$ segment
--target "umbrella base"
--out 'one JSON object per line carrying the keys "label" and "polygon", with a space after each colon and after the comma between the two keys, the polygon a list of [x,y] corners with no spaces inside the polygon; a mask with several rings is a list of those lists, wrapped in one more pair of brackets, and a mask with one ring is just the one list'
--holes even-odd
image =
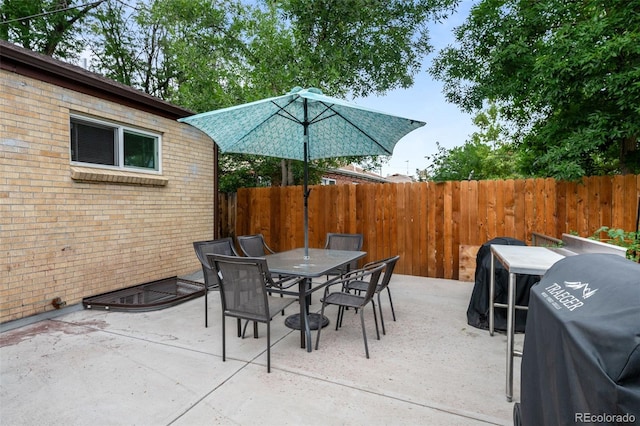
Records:
{"label": "umbrella base", "polygon": [[[324,329],[329,323],[329,319],[326,317],[316,313],[312,313],[308,315],[309,325],[310,330],[317,330],[320,324]],[[285,319],[285,325],[289,328],[293,329],[300,330],[301,328],[300,314],[293,314]]]}

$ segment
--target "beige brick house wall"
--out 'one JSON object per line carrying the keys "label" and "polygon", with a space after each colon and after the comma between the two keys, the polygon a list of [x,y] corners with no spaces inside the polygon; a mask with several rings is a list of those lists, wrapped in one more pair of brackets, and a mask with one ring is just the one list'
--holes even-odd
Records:
{"label": "beige brick house wall", "polygon": [[[192,272],[200,267],[193,251],[192,241],[212,238],[214,230],[213,144],[210,138],[186,124],[0,69],[0,323],[52,310],[52,300],[58,296],[69,305],[78,304],[85,297],[153,280]],[[162,175],[113,173],[98,169],[72,167],[70,163],[70,115],[74,112],[162,134]]]}

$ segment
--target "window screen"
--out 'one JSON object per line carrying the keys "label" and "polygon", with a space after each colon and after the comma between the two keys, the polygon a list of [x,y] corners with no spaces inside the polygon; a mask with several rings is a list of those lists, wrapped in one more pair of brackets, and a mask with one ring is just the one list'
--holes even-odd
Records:
{"label": "window screen", "polygon": [[82,162],[109,165],[116,165],[117,154],[115,141],[116,139],[116,129],[97,125],[72,121],[71,126],[72,154],[72,160]]}

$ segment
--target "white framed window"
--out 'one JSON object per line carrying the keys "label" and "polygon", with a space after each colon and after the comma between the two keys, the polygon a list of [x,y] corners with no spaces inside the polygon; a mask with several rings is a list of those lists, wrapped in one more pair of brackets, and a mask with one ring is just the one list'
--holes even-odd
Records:
{"label": "white framed window", "polygon": [[327,178],[323,177],[322,180],[321,184],[324,185],[336,185],[336,179],[331,178]]}
{"label": "white framed window", "polygon": [[145,172],[161,172],[161,135],[147,131],[105,121],[80,116],[72,115],[70,119],[70,146],[71,160],[72,164],[78,164]]}

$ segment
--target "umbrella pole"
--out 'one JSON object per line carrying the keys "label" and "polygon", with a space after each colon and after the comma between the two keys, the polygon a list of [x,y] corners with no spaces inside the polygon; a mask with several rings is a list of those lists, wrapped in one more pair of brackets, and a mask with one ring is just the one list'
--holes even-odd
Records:
{"label": "umbrella pole", "polygon": [[309,253],[309,247],[308,224],[308,199],[309,195],[308,184],[307,156],[307,144],[305,141],[304,149],[305,153],[304,170],[304,183],[303,187],[304,195],[304,246],[305,250],[304,255],[304,259],[307,260],[310,258]]}
{"label": "umbrella pole", "polygon": [[303,184],[304,198],[304,260],[309,260],[308,221],[308,199],[309,195],[308,184],[308,142],[309,138],[308,131],[308,121],[307,100],[305,97],[303,106],[304,110],[304,120],[303,124],[304,130],[304,162],[303,166],[304,172]]}

